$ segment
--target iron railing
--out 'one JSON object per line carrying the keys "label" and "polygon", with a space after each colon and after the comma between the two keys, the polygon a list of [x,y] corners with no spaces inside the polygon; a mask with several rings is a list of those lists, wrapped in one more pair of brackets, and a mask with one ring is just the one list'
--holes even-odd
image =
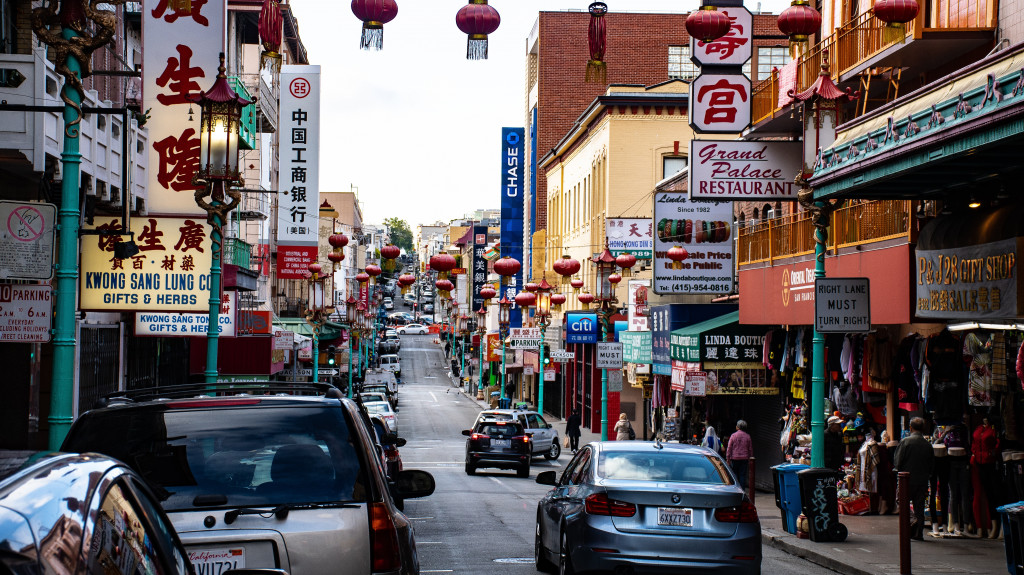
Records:
{"label": "iron railing", "polygon": [[[256,149],[257,145],[256,134],[256,127],[257,123],[255,102],[243,107],[240,119],[239,140],[239,148],[249,150]],[[238,76],[229,76],[228,80],[232,88],[238,95],[251,101],[254,100],[247,87]]]}
{"label": "iron railing", "polygon": [[235,265],[241,268],[250,269],[252,257],[252,245],[237,238],[225,238],[223,242],[223,252],[222,259],[223,263]]}

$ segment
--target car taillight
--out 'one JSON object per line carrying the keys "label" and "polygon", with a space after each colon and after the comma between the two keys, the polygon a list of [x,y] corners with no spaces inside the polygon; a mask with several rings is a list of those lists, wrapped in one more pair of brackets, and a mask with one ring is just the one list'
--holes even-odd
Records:
{"label": "car taillight", "polygon": [[385,455],[389,461],[393,461],[399,458],[399,450],[391,448],[387,448],[385,451]]}
{"label": "car taillight", "polygon": [[393,571],[400,568],[402,563],[397,531],[391,516],[384,503],[370,503],[370,509],[372,552],[372,571],[377,572]]}
{"label": "car taillight", "polygon": [[476,441],[483,439],[490,439],[490,436],[485,434],[473,433],[471,436],[471,440]]}
{"label": "car taillight", "polygon": [[744,500],[739,506],[720,508],[716,509],[714,516],[717,521],[724,523],[752,523],[758,521],[758,517],[756,507],[748,501]]}
{"label": "car taillight", "polygon": [[603,493],[589,495],[585,500],[585,509],[588,514],[619,517],[630,517],[635,515],[636,511],[635,504],[610,499]]}

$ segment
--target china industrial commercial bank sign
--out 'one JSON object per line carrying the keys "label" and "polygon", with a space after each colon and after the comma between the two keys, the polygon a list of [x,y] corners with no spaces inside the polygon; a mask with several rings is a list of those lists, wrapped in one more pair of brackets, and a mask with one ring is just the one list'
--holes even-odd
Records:
{"label": "china industrial commercial bank sign", "polygon": [[121,226],[119,218],[97,218],[95,225],[83,228],[105,230],[105,235],[84,235],[82,243],[80,288],[82,309],[96,311],[163,311],[167,312],[208,311],[212,258],[210,235],[212,228],[203,217],[190,218],[176,217],[152,217],[131,219],[131,227],[140,252],[129,258],[115,258],[114,245],[129,238]]}

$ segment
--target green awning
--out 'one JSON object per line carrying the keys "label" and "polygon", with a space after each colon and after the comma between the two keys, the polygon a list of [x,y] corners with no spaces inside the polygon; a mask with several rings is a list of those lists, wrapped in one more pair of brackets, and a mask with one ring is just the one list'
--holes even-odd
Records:
{"label": "green awning", "polygon": [[674,360],[686,362],[700,362],[700,337],[702,333],[716,329],[732,323],[739,323],[739,310],[703,322],[672,331],[670,337],[670,357]]}
{"label": "green awning", "polygon": [[[313,332],[311,327],[304,318],[285,318],[279,317],[274,320],[273,324],[285,330],[293,332],[308,337],[313,337]],[[321,342],[334,340],[340,338],[345,328],[343,324],[330,321],[325,321],[320,330],[319,339]]]}

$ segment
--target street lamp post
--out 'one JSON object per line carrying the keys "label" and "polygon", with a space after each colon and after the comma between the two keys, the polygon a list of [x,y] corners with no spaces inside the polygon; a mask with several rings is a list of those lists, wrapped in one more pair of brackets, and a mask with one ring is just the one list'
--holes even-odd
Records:
{"label": "street lamp post", "polygon": [[356,325],[357,321],[357,301],[351,294],[346,301],[346,318],[349,332],[348,341],[348,386],[347,395],[350,400],[353,396],[353,389],[354,385],[353,378],[353,364],[352,360],[354,339],[357,329]]}
{"label": "street lamp post", "polygon": [[[613,312],[609,305],[616,301],[613,285],[610,279],[615,269],[615,258],[606,247],[603,252],[592,259],[597,269],[597,295],[596,299],[600,304],[600,316],[605,341],[611,341],[613,334],[610,324],[610,318]],[[602,368],[601,389],[601,440],[606,441],[608,437],[608,415],[607,411],[608,379],[607,369]]]}
{"label": "street lamp post", "polygon": [[479,397],[484,386],[484,369],[486,341],[486,316],[487,312],[485,304],[481,303],[481,308],[476,312],[477,316],[477,329],[480,340],[479,346],[480,348],[478,370],[479,374],[477,390],[477,396]]}
{"label": "street lamp post", "polygon": [[501,386],[500,398],[505,398],[507,377],[506,368],[506,340],[508,336],[510,317],[511,303],[505,296],[499,302],[499,336],[502,346]]}
{"label": "street lamp post", "polygon": [[326,318],[333,310],[325,306],[325,298],[324,287],[326,278],[320,277],[322,266],[316,262],[308,265],[308,271],[306,275],[308,282],[308,290],[307,307],[305,318],[313,333],[313,358],[312,379],[314,383],[318,382],[319,362],[319,335]]}
{"label": "street lamp post", "polygon": [[210,287],[205,383],[216,383],[218,375],[218,364],[219,314],[220,310],[223,225],[227,220],[227,214],[240,203],[241,195],[239,191],[231,189],[231,185],[241,184],[242,180],[239,168],[239,132],[242,109],[253,102],[238,95],[230,86],[225,75],[224,54],[221,53],[217,77],[211,89],[190,97],[191,101],[200,106],[200,161],[193,183],[203,186],[195,192],[195,201],[208,215],[208,221],[212,227],[211,236],[211,248],[212,260],[209,283]]}
{"label": "street lamp post", "polygon": [[551,304],[552,286],[546,282],[546,278],[542,278],[542,280],[537,291],[536,314],[541,332],[541,341],[539,347],[539,360],[538,364],[539,380],[537,406],[537,412],[543,415],[544,400],[545,368],[544,370],[545,362],[544,352],[546,329],[549,324],[551,309]]}

